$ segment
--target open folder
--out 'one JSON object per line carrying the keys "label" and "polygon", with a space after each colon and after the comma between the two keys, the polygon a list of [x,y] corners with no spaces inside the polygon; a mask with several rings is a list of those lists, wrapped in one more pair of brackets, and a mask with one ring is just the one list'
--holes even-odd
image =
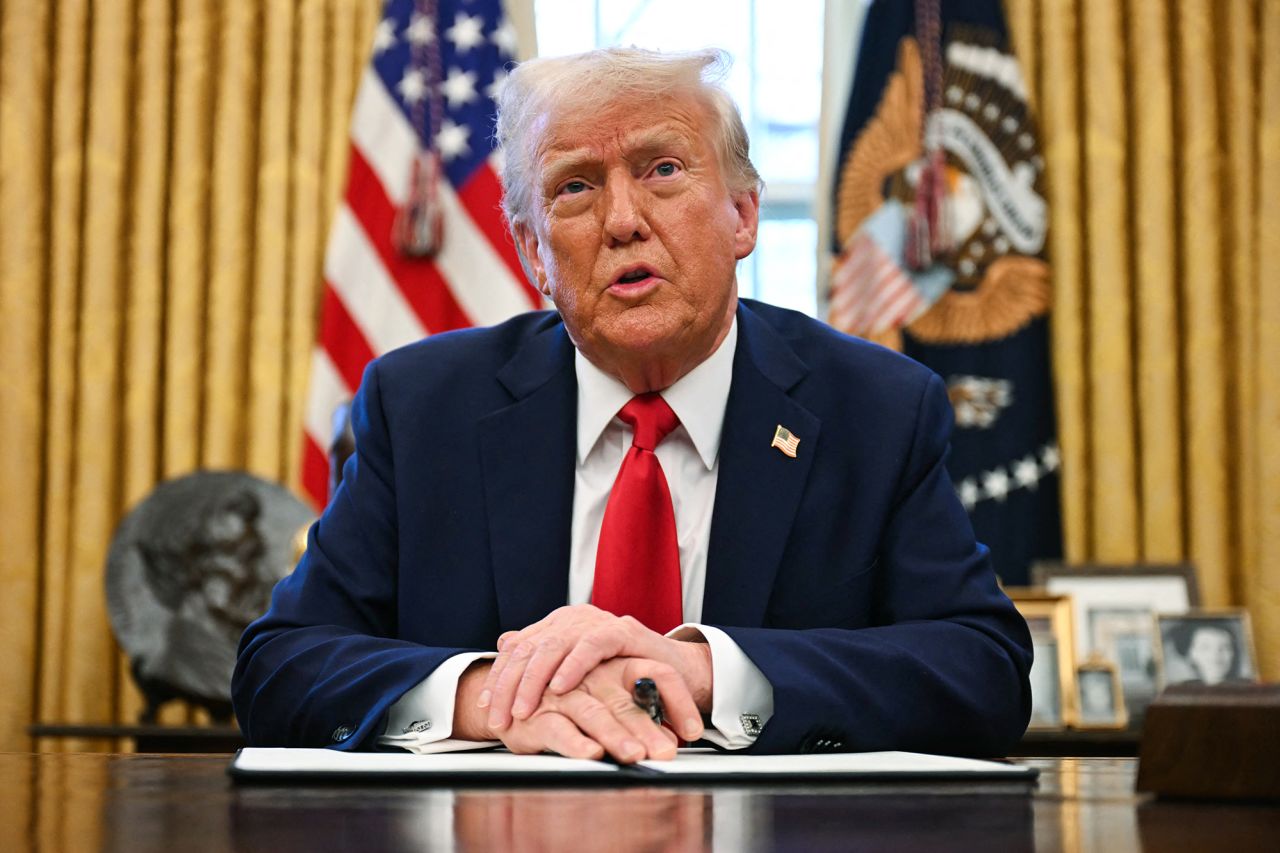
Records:
{"label": "open folder", "polygon": [[600,781],[613,784],[664,784],[677,782],[832,781],[929,781],[951,779],[966,781],[1034,781],[1038,772],[1035,768],[990,761],[903,752],[847,753],[761,756],[718,753],[699,749],[683,750],[673,761],[646,761],[624,767],[604,761],[574,759],[551,755],[517,755],[501,750],[478,752],[430,754],[342,752],[324,749],[244,748],[237,753],[228,771],[240,781],[312,779],[411,779],[442,784],[462,782],[569,783]]}

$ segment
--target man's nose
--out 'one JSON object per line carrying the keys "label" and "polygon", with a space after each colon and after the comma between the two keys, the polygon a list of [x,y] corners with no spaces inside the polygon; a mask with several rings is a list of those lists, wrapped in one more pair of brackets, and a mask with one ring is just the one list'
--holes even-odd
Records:
{"label": "man's nose", "polygon": [[651,232],[647,217],[647,212],[644,195],[635,178],[630,175],[610,177],[605,186],[604,239],[607,244],[622,244],[637,240],[647,239]]}

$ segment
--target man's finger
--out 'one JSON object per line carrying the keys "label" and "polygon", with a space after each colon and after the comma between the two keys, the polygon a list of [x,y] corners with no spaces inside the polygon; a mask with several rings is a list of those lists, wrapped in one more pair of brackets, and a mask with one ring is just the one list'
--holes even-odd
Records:
{"label": "man's finger", "polygon": [[548,635],[538,639],[533,653],[526,665],[514,695],[510,712],[514,719],[524,719],[530,716],[537,708],[552,676],[566,655],[567,649],[566,643],[560,636]]}
{"label": "man's finger", "polygon": [[510,710],[514,695],[525,668],[535,648],[534,644],[527,639],[511,647],[510,655],[503,670],[494,681],[490,696],[488,725],[495,730],[505,729],[512,721]]}
{"label": "man's finger", "polygon": [[646,754],[650,758],[668,760],[676,757],[677,743],[675,736],[665,728],[656,724],[648,714],[634,703],[631,692],[622,685],[614,685],[601,700],[628,732],[643,744]]}
{"label": "man's finger", "polygon": [[577,687],[585,676],[602,662],[624,654],[629,654],[626,633],[615,623],[607,627],[594,629],[579,639],[560,664],[548,686],[553,693],[563,694]]}
{"label": "man's finger", "polygon": [[[511,660],[510,653],[523,642],[538,642],[540,638],[550,634],[570,638],[575,632],[586,629],[574,626],[595,620],[616,618],[590,605],[576,605],[557,608],[542,619],[519,631],[507,631],[500,635],[496,645],[499,655],[492,666],[476,704],[482,709],[490,707],[494,700],[495,689]],[[513,696],[501,710],[504,716],[510,714]],[[535,704],[541,695],[540,691],[535,697]]]}
{"label": "man's finger", "polygon": [[668,665],[651,661],[637,659],[629,661],[624,670],[627,684],[633,684],[638,678],[650,678],[654,681],[663,704],[664,716],[669,725],[685,740],[692,741],[702,738],[704,727],[701,716],[688,685],[677,671]]}
{"label": "man's finger", "polygon": [[[600,745],[618,762],[629,764],[650,757],[644,742],[636,738],[615,715],[613,710],[598,699],[584,691],[575,691],[556,700],[558,709],[562,713],[587,736]],[[632,711],[640,715],[639,710],[632,705]]]}
{"label": "man's finger", "polygon": [[624,616],[606,625],[596,628],[585,634],[569,653],[556,672],[548,686],[553,693],[564,693],[575,688],[594,669],[602,663],[616,657],[634,657],[671,662],[669,644],[674,642],[651,630],[630,616]]}
{"label": "man's finger", "polygon": [[513,753],[532,754],[550,750],[566,757],[586,759],[598,759],[604,756],[604,747],[584,734],[570,719],[558,713],[548,712],[515,726],[503,739],[504,743]]}
{"label": "man's finger", "polygon": [[477,698],[477,707],[481,709],[488,708],[491,704],[493,690],[499,678],[510,660],[510,650],[504,651],[500,643],[498,656],[494,659],[484,682],[480,693]]}

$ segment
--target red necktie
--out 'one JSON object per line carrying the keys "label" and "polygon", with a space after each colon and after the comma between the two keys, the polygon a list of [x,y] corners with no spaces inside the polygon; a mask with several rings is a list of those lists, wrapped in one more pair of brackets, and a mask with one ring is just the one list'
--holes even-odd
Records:
{"label": "red necktie", "polygon": [[655,632],[664,633],[682,623],[682,605],[680,563],[673,507],[669,487],[654,449],[680,423],[676,415],[657,392],[636,396],[619,411],[618,417],[633,428],[633,444],[624,457],[606,507],[598,546],[592,601],[598,607],[618,615],[631,615]]}

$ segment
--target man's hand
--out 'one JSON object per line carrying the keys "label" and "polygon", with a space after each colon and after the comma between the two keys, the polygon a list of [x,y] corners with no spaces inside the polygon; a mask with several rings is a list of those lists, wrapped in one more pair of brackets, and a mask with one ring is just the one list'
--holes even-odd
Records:
{"label": "man's hand", "polygon": [[454,799],[453,823],[457,847],[462,850],[503,850],[512,853],[544,853],[548,851],[581,849],[585,838],[595,840],[592,831],[606,830],[609,834],[594,845],[614,850],[657,851],[664,853],[702,853],[712,835],[710,794],[677,787],[639,787],[635,788],[592,788],[580,793],[526,788],[507,793],[500,790],[458,791]]}
{"label": "man's hand", "polygon": [[503,634],[498,641],[499,656],[492,665],[478,700],[478,708],[489,710],[488,727],[500,731],[516,720],[528,719],[539,705],[545,691],[562,696],[573,689],[598,665],[615,657],[639,657],[666,664],[679,675],[691,693],[699,713],[677,716],[674,708],[668,706],[669,721],[682,738],[695,741],[702,733],[701,714],[711,710],[712,682],[709,650],[705,643],[674,641],[652,631],[630,616],[619,617],[590,605],[561,606],[543,619],[520,631]]}
{"label": "man's hand", "polygon": [[[697,710],[687,686],[670,666],[643,658],[614,658],[594,668],[577,688],[562,694],[545,693],[533,713],[498,730],[487,725],[482,711],[475,707],[475,694],[485,679],[488,662],[479,662],[468,669],[460,680],[455,707],[454,737],[474,740],[499,739],[514,753],[534,753],[551,750],[567,757],[597,759],[607,754],[623,764],[651,758],[668,759],[675,757],[677,741],[669,731],[657,725],[633,701],[631,687],[638,678],[653,678],[669,713],[678,718],[697,717]],[[701,721],[694,737],[701,736]]]}

